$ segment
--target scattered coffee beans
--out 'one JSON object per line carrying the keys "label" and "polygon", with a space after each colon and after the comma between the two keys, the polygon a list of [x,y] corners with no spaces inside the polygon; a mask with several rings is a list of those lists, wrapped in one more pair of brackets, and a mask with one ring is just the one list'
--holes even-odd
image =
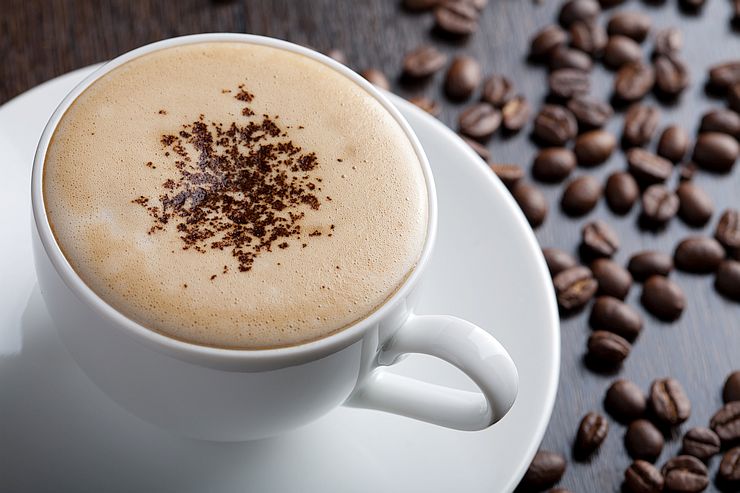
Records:
{"label": "scattered coffee beans", "polygon": [[664,480],[662,474],[653,465],[646,461],[638,460],[631,464],[625,472],[624,487],[627,493],[662,493],[664,485]]}
{"label": "scattered coffee beans", "polygon": [[729,445],[734,444],[740,440],[740,401],[731,401],[726,404],[718,411],[714,415],[710,421],[710,426],[715,433],[719,436],[723,444]]}
{"label": "scattered coffee beans", "polygon": [[594,278],[590,269],[583,266],[575,266],[566,269],[557,274],[553,279],[553,283],[555,290],[558,302],[561,308],[567,311],[577,309],[583,306],[593,297],[597,290],[598,286],[597,282]]}
{"label": "scattered coffee beans", "polygon": [[687,65],[675,55],[660,55],[654,60],[655,76],[655,84],[658,90],[667,95],[671,96],[675,96],[682,92],[689,84],[689,70]]}
{"label": "scattered coffee beans", "polygon": [[651,408],[655,416],[661,423],[672,426],[676,426],[684,422],[689,418],[691,411],[691,404],[689,399],[680,383],[676,379],[670,378],[656,379],[651,386],[649,400]]}
{"label": "scattered coffee beans", "polygon": [[541,225],[545,220],[549,208],[545,197],[540,190],[531,184],[520,182],[513,188],[512,193],[516,201],[522,210],[530,225],[535,228]]}
{"label": "scattered coffee beans", "polygon": [[631,274],[623,267],[612,260],[605,258],[598,258],[591,265],[591,269],[599,285],[599,294],[616,298],[622,300],[626,297],[631,287],[633,280]]}
{"label": "scattered coffee beans", "polygon": [[683,182],[677,188],[676,193],[679,198],[680,203],[679,208],[679,216],[688,224],[694,226],[702,226],[706,224],[713,214],[714,208],[712,201],[708,194],[696,185],[690,182]]}
{"label": "scattered coffee beans", "polygon": [[608,296],[599,296],[594,302],[589,319],[589,324],[593,329],[613,332],[630,341],[635,339],[639,334],[642,329],[643,321],[641,317],[635,309],[616,298]]}
{"label": "scattered coffee beans", "polygon": [[564,270],[577,265],[577,262],[573,256],[562,250],[555,248],[543,248],[542,251],[551,277],[553,277]]}
{"label": "scattered coffee beans", "polygon": [[605,408],[614,418],[623,423],[628,423],[641,417],[644,415],[647,407],[647,401],[645,396],[641,389],[631,381],[623,379],[618,379],[610,386],[605,395],[604,404]]}
{"label": "scattered coffee beans", "polygon": [[685,129],[676,125],[670,125],[664,130],[659,140],[657,152],[658,155],[675,163],[682,161],[687,152],[689,147],[689,136]]}
{"label": "scattered coffee beans", "polygon": [[719,293],[735,301],[740,301],[740,262],[733,260],[725,260],[719,265],[715,279],[715,287]]}
{"label": "scattered coffee beans", "polygon": [[661,224],[665,223],[675,216],[679,208],[679,200],[677,195],[662,185],[658,184],[649,187],[645,190],[641,198],[642,208],[642,215],[645,220],[655,224]]}
{"label": "scattered coffee beans", "polygon": [[510,131],[520,131],[527,123],[531,113],[531,109],[529,104],[523,96],[517,96],[509,101],[503,106],[502,110],[503,126]]}
{"label": "scattered coffee beans", "polygon": [[590,166],[600,164],[606,161],[612,154],[617,144],[616,138],[610,133],[601,129],[587,132],[577,137],[574,149],[579,164],[586,166]]}
{"label": "scattered coffee beans", "polygon": [[740,370],[731,373],[727,378],[724,384],[723,389],[723,401],[727,403],[735,401],[740,401]]}
{"label": "scattered coffee beans", "polygon": [[521,482],[523,487],[540,491],[552,486],[560,480],[566,469],[566,462],[563,456],[554,452],[543,450],[539,450],[535,455]]}
{"label": "scattered coffee beans", "polygon": [[715,230],[715,238],[724,246],[727,251],[728,255],[736,258],[740,258],[740,212],[736,209],[726,209],[722,214]]}
{"label": "scattered coffee beans", "polygon": [[594,361],[600,364],[611,366],[619,365],[626,359],[631,350],[631,345],[627,340],[612,332],[606,331],[594,331],[590,336],[587,344],[589,357]]}
{"label": "scattered coffee beans", "polygon": [[719,471],[719,477],[726,482],[732,483],[736,486],[740,487],[740,447],[736,447],[727,451],[724,455],[720,464]]}
{"label": "scattered coffee beans", "polygon": [[570,32],[571,46],[594,57],[600,57],[603,53],[608,39],[606,31],[600,24],[592,22],[577,21],[570,25]]}
{"label": "scattered coffee beans", "polygon": [[501,108],[507,103],[515,97],[515,90],[514,86],[509,79],[501,75],[493,74],[485,79],[483,85],[482,100],[491,104],[496,107]]}
{"label": "scattered coffee beans", "polygon": [[721,443],[719,437],[711,429],[703,427],[696,427],[689,430],[684,436],[682,442],[682,453],[693,456],[705,462],[718,453],[719,453]]}
{"label": "scattered coffee beans", "polygon": [[587,223],[582,229],[581,234],[582,234],[581,247],[583,252],[589,255],[597,257],[612,257],[619,247],[619,239],[615,231],[606,222],[599,220]]}
{"label": "scattered coffee beans", "polygon": [[658,458],[664,447],[664,439],[662,433],[649,421],[645,419],[638,419],[630,424],[626,432],[624,440],[627,451],[632,458],[646,461],[653,462]]}
{"label": "scattered coffee beans", "polygon": [[575,448],[580,454],[587,455],[593,453],[603,442],[607,436],[609,427],[606,418],[600,414],[595,412],[588,412],[582,419],[580,423],[575,442]]}
{"label": "scattered coffee beans", "polygon": [[532,166],[532,172],[534,177],[538,180],[546,182],[559,182],[566,178],[575,169],[577,162],[575,153],[569,149],[560,147],[553,147],[540,150],[536,156]]}
{"label": "scattered coffee beans", "polygon": [[671,492],[690,493],[698,493],[704,490],[709,485],[708,471],[705,465],[695,457],[684,455],[670,459],[662,468],[666,489]]}
{"label": "scattered coffee beans", "polygon": [[632,102],[642,99],[647,93],[651,91],[655,82],[655,71],[652,66],[640,61],[626,63],[618,71],[614,80],[614,94],[623,101],[628,102]]}
{"label": "scattered coffee beans", "polygon": [[479,102],[468,107],[458,116],[458,123],[460,132],[470,137],[481,140],[489,138],[499,128],[502,119],[501,112],[490,104],[483,102]]}
{"label": "scattered coffee beans", "polygon": [[568,214],[574,216],[580,216],[584,215],[593,209],[601,195],[602,191],[600,183],[593,177],[589,175],[584,175],[571,180],[565,188],[561,198],[561,208]]}
{"label": "scattered coffee beans", "polygon": [[684,293],[678,285],[669,279],[658,275],[655,275],[648,278],[643,285],[643,290],[641,296],[641,302],[646,309],[651,313],[662,320],[671,321],[678,319],[686,306],[686,299]]}
{"label": "scattered coffee beans", "polygon": [[432,46],[425,45],[417,48],[406,55],[403,62],[404,75],[414,78],[421,78],[430,76],[444,67],[447,61],[447,56]]}
{"label": "scattered coffee beans", "polygon": [[478,26],[479,14],[478,9],[468,2],[461,1],[459,2],[443,2],[434,11],[436,26],[439,30],[450,35],[457,36],[464,36],[474,33]]}
{"label": "scattered coffee beans", "polygon": [[414,11],[422,11],[429,10],[439,5],[443,0],[403,0],[403,7],[409,10]]}
{"label": "scattered coffee beans", "polygon": [[606,102],[598,100],[588,96],[578,96],[569,100],[566,107],[573,113],[580,127],[584,130],[603,127],[613,115],[613,110],[610,104]]}
{"label": "scattered coffee beans", "polygon": [[670,27],[658,31],[655,38],[653,54],[654,56],[678,54],[683,46],[683,36],[680,30],[674,27]]}
{"label": "scattered coffee beans", "polygon": [[534,58],[540,58],[547,57],[556,47],[567,44],[568,39],[568,34],[559,26],[555,25],[551,25],[543,28],[532,38],[530,46],[530,55]]}
{"label": "scattered coffee beans", "polygon": [[653,106],[638,104],[630,106],[625,115],[623,130],[623,139],[626,144],[630,146],[642,146],[650,142],[658,126],[660,119],[660,113],[658,109]]}
{"label": "scattered coffee beans", "polygon": [[626,36],[638,42],[644,41],[650,30],[652,23],[650,17],[644,13],[631,11],[623,11],[614,14],[609,21],[607,27],[607,31],[609,35],[619,35]]}
{"label": "scattered coffee beans", "polygon": [[663,252],[655,251],[644,251],[636,254],[631,257],[628,263],[628,270],[636,281],[643,281],[654,275],[667,277],[673,269],[673,260],[671,256]]}
{"label": "scattered coffee beans", "polygon": [[[515,164],[505,164],[496,163],[489,165],[499,179],[501,180],[508,189],[513,190],[521,181],[524,176],[524,172],[521,167]],[[537,195],[538,191],[530,192],[525,190],[524,192],[520,191],[520,193],[530,193]]]}
{"label": "scattered coffee beans", "polygon": [[590,89],[590,78],[588,73],[582,70],[573,68],[561,68],[550,73],[548,81],[550,92],[553,96],[564,99],[569,99],[575,96],[588,93]]}
{"label": "scattered coffee beans", "polygon": [[536,137],[547,144],[558,146],[563,145],[576,136],[577,132],[577,123],[575,118],[571,112],[562,106],[554,105],[544,105],[536,117],[534,123],[534,128],[533,132]]}
{"label": "scattered coffee beans", "polygon": [[665,182],[671,175],[673,170],[673,166],[671,162],[644,149],[638,147],[627,150],[627,159],[630,171],[637,180],[646,184],[652,184]]}
{"label": "scattered coffee beans", "polygon": [[740,114],[729,109],[714,109],[704,114],[701,120],[700,127],[700,132],[720,132],[734,137],[740,139]]}
{"label": "scattered coffee beans", "polygon": [[733,166],[740,153],[740,145],[736,139],[726,134],[717,132],[701,132],[696,141],[693,154],[693,160],[700,166],[706,169],[717,172],[728,172]]}
{"label": "scattered coffee beans", "polygon": [[617,35],[610,36],[604,50],[604,63],[613,68],[617,69],[629,63],[634,63],[642,60],[642,50],[639,44],[630,38],[624,36]]}
{"label": "scattered coffee beans", "polygon": [[558,19],[561,25],[568,27],[576,21],[590,22],[594,22],[602,10],[596,0],[568,0],[562,5]]}
{"label": "scattered coffee beans", "polygon": [[701,273],[713,272],[717,269],[724,258],[725,254],[724,250],[719,242],[713,238],[702,236],[692,236],[681,241],[677,246],[674,252],[674,261],[677,268],[688,272]]}
{"label": "scattered coffee beans", "polygon": [[710,85],[720,90],[725,90],[736,83],[740,82],[740,60],[736,60],[719,64],[711,67],[709,71],[709,81]]}
{"label": "scattered coffee beans", "polygon": [[615,172],[609,176],[606,183],[605,190],[605,196],[608,204],[612,211],[618,214],[626,214],[632,207],[636,201],[639,195],[639,189],[636,181],[629,173],[623,172]]}
{"label": "scattered coffee beans", "polygon": [[566,68],[577,69],[586,72],[591,71],[593,64],[591,57],[587,54],[577,49],[567,47],[563,45],[556,48],[551,52],[549,59],[549,66],[551,70],[565,69]]}
{"label": "scattered coffee beans", "polygon": [[447,72],[444,86],[447,96],[454,100],[463,100],[469,98],[479,85],[482,79],[480,64],[473,58],[469,56],[457,56],[452,62]]}

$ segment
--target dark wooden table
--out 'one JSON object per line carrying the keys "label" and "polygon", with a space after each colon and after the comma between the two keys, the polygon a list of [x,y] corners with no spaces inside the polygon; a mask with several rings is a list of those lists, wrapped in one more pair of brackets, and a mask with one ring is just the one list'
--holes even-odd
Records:
{"label": "dark wooden table", "polygon": [[[528,39],[537,28],[552,21],[560,1],[546,0],[540,4],[524,0],[491,0],[482,17],[480,31],[461,43],[442,39],[431,33],[432,15],[402,12],[396,0],[345,2],[337,0],[291,1],[235,1],[181,0],[174,2],[147,0],[94,1],[48,0],[2,0],[0,23],[0,103],[48,79],[89,64],[103,61],[140,45],[172,36],[209,31],[228,31],[258,33],[286,39],[325,51],[335,47],[345,52],[353,69],[380,68],[391,78],[395,92],[407,97],[424,93],[442,102],[441,120],[453,126],[462,105],[447,102],[441,93],[441,73],[421,87],[409,88],[398,83],[403,52],[429,41],[451,54],[466,53],[481,60],[486,73],[497,72],[509,75],[531,102],[539,102],[545,95],[545,69],[525,64]],[[692,398],[693,408],[690,420],[680,428],[684,431],[693,425],[706,425],[711,414],[719,407],[722,382],[731,369],[740,369],[740,304],[727,301],[713,291],[712,276],[691,275],[678,272],[671,275],[685,289],[689,306],[677,324],[663,324],[644,312],[638,303],[640,285],[634,286],[627,300],[646,317],[646,327],[621,371],[607,376],[587,370],[582,359],[588,334],[587,311],[563,320],[561,382],[556,406],[543,447],[571,456],[572,439],[582,415],[589,410],[601,410],[604,391],[617,374],[635,381],[646,390],[654,378],[670,375],[680,379]],[[701,16],[680,12],[674,0],[654,4],[631,1],[622,7],[650,12],[656,26],[679,26],[685,31],[686,45],[683,52],[692,69],[692,85],[675,105],[662,104],[663,124],[678,123],[695,133],[699,117],[707,108],[724,104],[704,95],[705,67],[740,54],[740,33],[731,30],[729,0],[709,0]],[[561,186],[542,186],[552,208],[546,222],[536,233],[542,244],[576,252],[581,225],[588,219],[605,218],[617,228],[623,244],[615,259],[623,263],[636,251],[650,247],[670,252],[680,239],[690,234],[711,233],[717,221],[717,211],[708,227],[693,230],[676,218],[661,233],[638,230],[636,210],[624,217],[615,217],[603,203],[585,219],[573,220],[563,215],[557,207]],[[624,427],[613,422],[608,437],[598,454],[587,462],[572,461],[561,484],[575,492],[618,492],[624,470],[630,462],[623,450]],[[740,164],[725,177],[700,172],[695,180],[711,194],[718,212],[727,207],[740,207]],[[496,136],[489,144],[495,161],[518,163],[528,169],[536,149],[525,131],[509,139]],[[587,172],[602,178],[614,170],[625,168],[624,154],[616,153],[607,163]],[[610,74],[599,66],[594,72],[594,93],[607,96],[610,90]],[[659,464],[680,449],[679,431],[670,437]],[[608,125],[618,135],[621,131],[621,114]],[[713,477],[719,463],[716,457],[710,467]]]}

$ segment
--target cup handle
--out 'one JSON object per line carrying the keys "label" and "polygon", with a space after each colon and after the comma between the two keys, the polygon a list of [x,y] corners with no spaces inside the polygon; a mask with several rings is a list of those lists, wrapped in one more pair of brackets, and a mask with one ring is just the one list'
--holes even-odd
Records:
{"label": "cup handle", "polygon": [[[493,336],[474,324],[452,316],[438,315],[417,316],[412,314],[398,331],[381,349],[377,357],[377,364],[359,384],[345,405],[353,407],[384,411],[459,430],[472,431],[485,429],[500,420],[512,407],[518,391],[518,375],[517,370],[509,354]],[[481,392],[470,392],[429,383],[389,372],[383,367],[393,365],[403,355],[410,353],[427,354],[441,359],[457,367],[471,378],[479,388]]]}

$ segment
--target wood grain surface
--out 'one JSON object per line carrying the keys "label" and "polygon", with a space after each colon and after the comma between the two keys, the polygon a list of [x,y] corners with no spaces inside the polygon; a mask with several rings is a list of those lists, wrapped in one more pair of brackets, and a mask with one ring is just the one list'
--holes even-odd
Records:
{"label": "wood grain surface", "polygon": [[[210,31],[231,31],[264,34],[305,44],[323,52],[335,47],[345,52],[350,66],[358,71],[371,67],[382,69],[392,81],[394,91],[405,97],[423,94],[442,102],[441,120],[453,127],[463,104],[446,102],[441,90],[442,72],[421,86],[407,87],[398,82],[404,52],[428,41],[450,54],[469,54],[480,60],[486,74],[497,72],[508,75],[532,103],[539,104],[546,92],[546,70],[526,63],[527,42],[534,31],[553,20],[560,1],[491,0],[482,16],[480,30],[466,40],[455,42],[441,38],[432,33],[433,18],[429,13],[415,14],[403,11],[396,0],[351,1],[329,0],[297,1],[280,0],[242,1],[181,0],[174,2],[147,0],[94,1],[48,0],[0,0],[0,104],[43,81],[88,64],[103,61],[138,46],[171,36]],[[571,446],[580,418],[589,410],[603,411],[603,393],[616,375],[632,379],[646,391],[654,378],[671,375],[682,381],[694,404],[691,417],[669,440],[657,464],[661,464],[680,449],[680,433],[695,425],[705,425],[721,403],[720,393],[723,380],[732,369],[740,369],[740,304],[723,299],[712,289],[713,276],[676,273],[671,275],[687,293],[688,308],[676,324],[661,323],[643,311],[638,302],[640,286],[634,285],[627,300],[643,314],[647,324],[620,372],[606,375],[592,372],[582,362],[588,330],[586,311],[563,320],[561,380],[557,402],[543,446],[572,458]],[[618,8],[648,11],[657,27],[678,26],[685,34],[684,58],[691,64],[692,84],[676,104],[661,104],[662,127],[674,122],[695,133],[701,113],[724,102],[705,95],[706,66],[734,57],[740,59],[740,34],[730,26],[730,0],[709,0],[700,16],[681,12],[675,0],[647,4],[632,0]],[[689,234],[712,234],[719,212],[729,206],[740,208],[740,164],[731,174],[722,176],[699,172],[695,181],[710,193],[717,209],[709,225],[695,230],[676,219],[660,232],[639,230],[636,208],[627,216],[617,217],[602,203],[588,216],[574,221],[561,213],[558,206],[562,186],[541,184],[550,204],[549,217],[536,233],[543,246],[555,246],[576,253],[583,222],[603,217],[617,229],[623,244],[615,258],[623,265],[632,253],[648,248],[671,252],[678,241]],[[571,461],[561,485],[575,492],[619,492],[623,471],[630,462],[622,445],[625,428],[611,421],[610,433],[600,451],[588,462]],[[517,163],[529,170],[535,150],[527,129],[512,137],[495,136],[489,144],[495,162]],[[611,74],[598,65],[593,73],[594,93],[608,98],[611,88]],[[624,155],[619,151],[605,164],[585,171],[603,179],[612,171],[625,168]],[[607,127],[620,135],[622,112]],[[720,459],[716,456],[710,464],[713,479]],[[707,491],[718,491],[713,483]]]}

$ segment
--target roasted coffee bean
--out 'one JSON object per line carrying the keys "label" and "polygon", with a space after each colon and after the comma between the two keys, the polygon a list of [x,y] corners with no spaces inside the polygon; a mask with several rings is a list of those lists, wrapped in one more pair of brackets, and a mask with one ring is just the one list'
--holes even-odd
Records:
{"label": "roasted coffee bean", "polygon": [[463,100],[469,98],[471,94],[475,91],[480,84],[482,78],[480,64],[473,58],[469,56],[457,56],[453,60],[448,69],[446,75],[444,89],[448,97],[454,100]]}
{"label": "roasted coffee bean", "polygon": [[639,104],[635,104],[629,107],[625,115],[623,131],[623,139],[626,144],[633,146],[642,146],[650,142],[658,126],[660,119],[660,113],[658,109],[653,106]]}
{"label": "roasted coffee bean", "polygon": [[561,7],[558,19],[561,25],[567,28],[576,21],[590,22],[594,22],[601,11],[600,7],[597,1],[593,0],[568,0]]}
{"label": "roasted coffee bean", "polygon": [[338,49],[334,48],[326,52],[326,55],[338,62],[345,65],[347,64],[347,58],[344,52]]}
{"label": "roasted coffee bean", "polygon": [[409,99],[411,103],[435,117],[440,114],[441,110],[440,106],[438,102],[428,97],[424,96],[416,96]]}
{"label": "roasted coffee bean", "polygon": [[709,70],[709,83],[714,87],[721,90],[725,90],[736,83],[740,82],[740,60],[736,60],[712,66]]}
{"label": "roasted coffee bean", "polygon": [[575,153],[569,149],[561,147],[553,147],[540,150],[536,156],[532,166],[532,172],[535,178],[541,181],[548,182],[559,182],[566,178],[575,169],[577,162]]}
{"label": "roasted coffee bean", "polygon": [[740,401],[733,401],[726,404],[718,411],[714,415],[710,421],[710,426],[715,433],[719,436],[723,444],[733,444],[740,439]]}
{"label": "roasted coffee bean", "polygon": [[485,139],[490,137],[499,128],[502,119],[501,112],[490,104],[483,102],[472,104],[459,115],[458,120],[459,128],[462,133],[470,137],[477,139]]}
{"label": "roasted coffee bean", "polygon": [[628,37],[638,42],[644,41],[650,31],[652,23],[650,17],[644,13],[631,11],[621,11],[613,15],[609,21],[607,27],[607,31],[610,36],[616,35],[620,35]]}
{"label": "roasted coffee bean", "polygon": [[714,211],[713,203],[709,195],[696,185],[690,182],[683,182],[678,187],[676,192],[680,202],[679,211],[679,216],[688,224],[695,226],[702,226],[708,222]]}
{"label": "roasted coffee bean", "polygon": [[681,424],[689,418],[691,411],[691,404],[689,399],[680,383],[675,378],[664,378],[655,380],[651,385],[649,400],[651,408],[656,418],[661,422],[667,425],[674,426]]}
{"label": "roasted coffee bean", "polygon": [[675,96],[682,92],[689,84],[689,70],[687,65],[675,55],[660,55],[654,60],[655,76],[655,84],[659,91],[670,96]]}
{"label": "roasted coffee bean", "polygon": [[573,256],[562,250],[555,248],[543,248],[542,251],[551,277],[555,276],[559,273],[568,268],[576,266],[577,262]]}
{"label": "roasted coffee bean", "polygon": [[675,163],[681,161],[685,156],[689,146],[689,136],[685,129],[676,125],[670,125],[664,130],[659,140],[657,151],[658,155]]}
{"label": "roasted coffee bean", "polygon": [[740,447],[736,447],[729,450],[724,454],[718,471],[719,477],[723,480],[740,486]]}
{"label": "roasted coffee bean", "polygon": [[696,141],[693,154],[693,161],[702,167],[712,171],[721,172],[728,172],[733,166],[740,153],[740,145],[736,139],[726,134],[717,132],[701,132]]}
{"label": "roasted coffee bean", "polygon": [[692,236],[681,241],[677,246],[674,252],[674,261],[677,268],[688,272],[701,273],[714,272],[725,257],[725,252],[721,244],[713,238],[702,236]]}
{"label": "roasted coffee bean", "polygon": [[625,36],[616,35],[610,36],[604,50],[604,63],[610,67],[617,69],[629,63],[634,63],[642,60],[642,50],[639,44],[632,39]]}
{"label": "roasted coffee bean", "polygon": [[684,293],[678,285],[669,279],[658,275],[650,276],[645,282],[641,296],[641,302],[646,309],[651,313],[662,320],[671,321],[678,319],[686,306],[686,299]]}
{"label": "roasted coffee bean", "polygon": [[586,166],[590,166],[600,164],[606,161],[612,154],[618,142],[612,133],[600,129],[587,132],[577,137],[574,149],[579,164]]}
{"label": "roasted coffee bean", "polygon": [[567,33],[559,26],[555,25],[549,25],[538,31],[532,39],[530,46],[530,55],[534,58],[540,58],[548,56],[552,50],[559,46],[567,44],[568,37]]}
{"label": "roasted coffee bean", "polygon": [[614,80],[614,92],[617,97],[622,100],[628,102],[636,101],[642,99],[647,93],[651,91],[655,82],[655,72],[652,66],[640,61],[624,64],[618,71]]}
{"label": "roasted coffee bean", "polygon": [[627,493],[662,493],[664,485],[664,479],[660,471],[647,461],[639,460],[635,460],[625,472],[624,486]]}
{"label": "roasted coffee bean", "polygon": [[630,424],[625,435],[625,446],[630,456],[634,459],[644,460],[650,462],[654,462],[661,453],[664,446],[664,439],[662,433],[649,421],[645,419],[638,419]]}
{"label": "roasted coffee bean", "polygon": [[410,77],[417,78],[427,77],[433,74],[443,68],[447,61],[447,56],[432,46],[426,45],[417,48],[406,55],[403,62],[403,66],[404,74]]}
{"label": "roasted coffee bean", "polygon": [[657,32],[655,39],[653,54],[654,56],[667,55],[674,55],[681,51],[683,44],[683,36],[680,30],[674,27],[668,27]]}
{"label": "roasted coffee bean", "polygon": [[582,454],[592,454],[603,443],[608,433],[609,427],[606,418],[600,414],[595,412],[588,412],[582,419],[580,423],[575,442],[575,446],[577,451]]}
{"label": "roasted coffee bean", "polygon": [[482,96],[482,100],[500,108],[515,97],[515,90],[513,85],[510,80],[503,76],[494,74],[485,79],[483,86]]}
{"label": "roasted coffee bean", "polygon": [[538,188],[530,184],[520,182],[513,188],[512,193],[516,201],[522,210],[530,225],[535,228],[541,225],[544,221],[548,211],[548,206],[546,198]]}
{"label": "roasted coffee bean", "polygon": [[597,100],[588,96],[576,96],[568,101],[567,108],[573,113],[582,129],[602,128],[613,115],[613,110],[610,104],[606,102]]}
{"label": "roasted coffee bean", "polygon": [[739,82],[732,85],[728,90],[728,94],[727,99],[728,105],[733,111],[740,112],[740,82]]}
{"label": "roasted coffee bean", "polygon": [[572,216],[580,216],[584,215],[593,209],[601,196],[602,190],[600,183],[593,177],[589,175],[584,175],[571,180],[565,188],[561,198],[561,208],[568,214]]}
{"label": "roasted coffee bean", "polygon": [[685,9],[694,11],[698,10],[702,8],[706,2],[706,0],[679,0],[681,6]]}
{"label": "roasted coffee bean", "polygon": [[550,93],[558,98],[568,99],[577,95],[588,93],[590,89],[590,79],[588,73],[578,69],[568,68],[564,68],[553,71],[549,76],[548,81]]}
{"label": "roasted coffee bean", "polygon": [[598,287],[597,283],[589,269],[583,266],[575,266],[564,270],[557,274],[553,279],[553,283],[559,305],[565,310],[571,310],[579,308],[586,304],[594,295]]}
{"label": "roasted coffee bean", "polygon": [[730,256],[740,259],[740,212],[736,209],[726,209],[721,216],[716,227],[714,236],[725,248]]}
{"label": "roasted coffee bean", "polygon": [[605,409],[616,419],[623,423],[627,423],[642,417],[645,413],[647,406],[647,401],[645,395],[639,387],[631,381],[623,379],[618,379],[610,386],[605,395],[604,402]]}
{"label": "roasted coffee bean", "polygon": [[[524,176],[524,172],[520,166],[515,164],[501,164],[496,163],[489,165],[499,179],[501,180],[506,187],[512,190],[518,185]],[[540,200],[537,196],[538,191],[532,192],[525,188],[519,192],[524,195],[531,193],[532,197],[521,197],[527,203],[533,202],[536,203]],[[533,209],[537,209],[534,206]]]}
{"label": "roasted coffee bean", "polygon": [[732,372],[725,381],[723,388],[723,401],[727,403],[735,401],[740,401],[740,370]]}
{"label": "roasted coffee bean", "polygon": [[629,173],[623,172],[615,172],[609,176],[606,182],[605,191],[606,200],[610,208],[617,214],[625,214],[630,210],[636,201],[639,195],[639,188],[634,178]]}
{"label": "roasted coffee bean", "polygon": [[600,0],[599,2],[602,8],[610,8],[621,4],[625,2],[627,0]]}
{"label": "roasted coffee bean", "polygon": [[633,280],[631,274],[623,267],[610,259],[600,258],[592,262],[591,269],[599,285],[599,294],[609,296],[623,300],[630,290]]}
{"label": "roasted coffee bean", "polygon": [[371,68],[363,71],[360,75],[377,87],[386,90],[390,90],[390,83],[384,73],[377,69]]}
{"label": "roasted coffee bean", "polygon": [[549,66],[551,70],[555,70],[567,68],[577,69],[586,72],[590,71],[592,69],[593,63],[589,55],[582,51],[564,46],[559,46],[552,51],[549,58]]}
{"label": "roasted coffee bean", "polygon": [[477,141],[461,135],[461,137],[485,162],[489,161],[491,156],[490,151],[483,145]]}
{"label": "roasted coffee bean", "polygon": [[545,450],[538,450],[534,457],[521,482],[522,487],[540,491],[552,486],[561,479],[566,469],[566,462],[564,457],[557,453]]}
{"label": "roasted coffee bean", "polygon": [[719,453],[721,443],[719,437],[711,429],[703,427],[696,427],[689,430],[684,436],[682,442],[682,453],[693,456],[705,462],[718,453]]}
{"label": "roasted coffee bean", "polygon": [[447,1],[435,8],[434,15],[436,28],[448,34],[456,36],[464,36],[474,33],[478,26],[479,12],[477,8],[468,2],[460,1]]}
{"label": "roasted coffee bean", "polygon": [[677,195],[662,185],[657,184],[649,187],[643,192],[641,200],[642,206],[642,214],[643,218],[650,222],[657,224],[662,224],[667,222],[675,216],[679,208],[679,200]]}
{"label": "roasted coffee bean", "polygon": [[587,253],[594,256],[603,257],[612,257],[619,247],[619,240],[616,232],[606,223],[600,220],[587,223],[582,229],[582,234],[581,247]]}
{"label": "roasted coffee bean", "polygon": [[403,7],[409,10],[414,11],[419,11],[430,10],[435,7],[439,5],[443,0],[403,0]]}
{"label": "roasted coffee bean", "polygon": [[708,471],[705,465],[695,457],[686,455],[682,455],[668,460],[661,470],[664,477],[665,489],[670,492],[679,493],[698,493],[704,490],[709,485]]}
{"label": "roasted coffee bean", "polygon": [[536,117],[534,123],[534,135],[542,141],[551,145],[561,146],[577,135],[577,124],[575,118],[572,113],[564,107],[555,105],[544,105]]}
{"label": "roasted coffee bean", "polygon": [[571,46],[594,57],[600,57],[603,53],[608,39],[606,31],[600,24],[592,22],[575,21],[570,27]]}
{"label": "roasted coffee bean", "polygon": [[722,294],[727,297],[736,301],[740,301],[740,262],[733,260],[724,260],[719,267],[715,279],[715,288]]}
{"label": "roasted coffee bean", "polygon": [[623,362],[628,356],[631,350],[631,345],[627,340],[612,332],[606,331],[594,331],[590,336],[587,344],[589,357],[598,363],[610,366],[616,366]]}
{"label": "roasted coffee bean", "polygon": [[688,181],[692,180],[696,172],[696,165],[689,162],[684,164],[680,166],[679,171],[679,179],[681,182]]}
{"label": "roasted coffee bean", "polygon": [[[609,296],[599,296],[594,302],[589,319],[589,325],[596,330],[603,330],[613,332],[630,341],[634,340],[642,330],[643,320],[637,311],[629,305],[616,298]],[[598,282],[599,278],[595,276]]]}
{"label": "roasted coffee bean", "polygon": [[736,138],[740,139],[740,114],[729,109],[720,108],[709,111],[702,116],[699,132],[718,132],[727,134]]}
{"label": "roasted coffee bean", "polygon": [[505,104],[502,110],[503,126],[510,131],[520,131],[527,123],[531,114],[531,108],[526,99],[522,96],[517,96]]}
{"label": "roasted coffee bean", "polygon": [[647,184],[651,184],[665,182],[671,175],[673,170],[673,166],[671,162],[644,149],[637,147],[627,150],[627,159],[630,172],[637,180]]}
{"label": "roasted coffee bean", "polygon": [[636,281],[643,281],[650,277],[655,275],[660,276],[668,276],[673,269],[673,261],[671,256],[663,252],[655,251],[644,251],[636,254],[631,257],[628,263],[628,270]]}

